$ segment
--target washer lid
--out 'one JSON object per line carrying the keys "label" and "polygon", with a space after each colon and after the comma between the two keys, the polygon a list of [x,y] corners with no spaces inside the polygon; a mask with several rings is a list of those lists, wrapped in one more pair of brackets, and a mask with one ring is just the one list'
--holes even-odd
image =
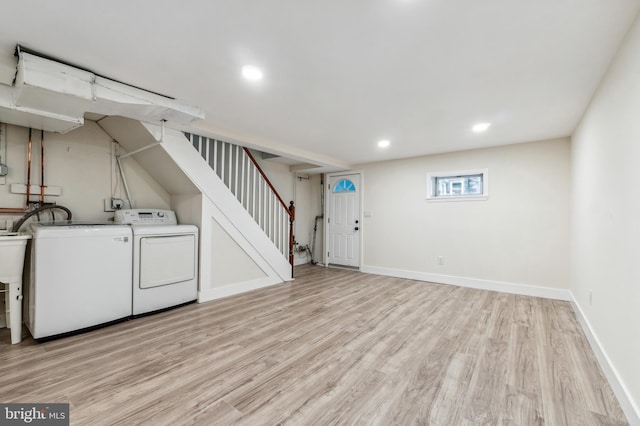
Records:
{"label": "washer lid", "polygon": [[68,220],[63,221],[54,221],[56,222],[48,221],[44,221],[34,222],[29,225],[32,227],[63,227],[83,225],[84,226],[113,226],[115,225],[122,226],[122,224],[119,224],[112,221],[88,221]]}
{"label": "washer lid", "polygon": [[130,226],[120,225],[95,225],[67,224],[62,226],[58,225],[54,226],[42,224],[35,224],[30,227],[35,238],[64,238],[81,236],[85,237],[113,235],[118,236],[131,236],[132,232]]}

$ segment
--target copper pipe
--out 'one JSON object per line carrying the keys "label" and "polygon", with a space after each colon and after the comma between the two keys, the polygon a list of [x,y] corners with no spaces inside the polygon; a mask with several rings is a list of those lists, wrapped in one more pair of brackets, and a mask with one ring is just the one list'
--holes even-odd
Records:
{"label": "copper pipe", "polygon": [[24,213],[28,211],[28,208],[26,207],[22,209],[16,208],[0,208],[0,214],[20,214]]}
{"label": "copper pipe", "polygon": [[32,146],[32,130],[33,129],[29,128],[28,154],[27,171],[27,177],[26,200],[26,207],[28,207],[29,203],[30,195],[31,173]]}
{"label": "copper pipe", "polygon": [[45,190],[46,186],[45,185],[45,181],[44,174],[45,170],[44,147],[44,130],[41,130],[41,182],[40,189],[41,187],[40,196],[40,205],[44,205]]}

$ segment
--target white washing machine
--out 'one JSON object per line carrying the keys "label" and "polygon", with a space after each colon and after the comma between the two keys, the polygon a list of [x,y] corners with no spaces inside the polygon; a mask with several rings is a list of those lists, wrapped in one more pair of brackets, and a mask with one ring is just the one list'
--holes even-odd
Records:
{"label": "white washing machine", "polygon": [[133,297],[132,312],[134,316],[165,309],[195,301],[197,297],[198,279],[198,228],[193,225],[178,225],[174,211],[168,210],[127,209],[116,211],[115,223],[130,225],[133,233]]}
{"label": "white washing machine", "polygon": [[31,226],[33,238],[30,244],[24,287],[25,295],[25,323],[35,339],[42,339],[97,326],[130,317],[132,299],[131,288],[132,266],[131,262],[132,244],[132,230],[129,226],[40,223]]}

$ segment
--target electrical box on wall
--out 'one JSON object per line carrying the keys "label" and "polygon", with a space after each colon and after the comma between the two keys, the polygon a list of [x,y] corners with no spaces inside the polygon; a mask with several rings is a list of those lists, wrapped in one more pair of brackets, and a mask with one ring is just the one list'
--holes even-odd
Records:
{"label": "electrical box on wall", "polygon": [[113,212],[117,210],[124,209],[130,209],[131,207],[129,201],[118,198],[108,198],[104,200],[104,212]]}

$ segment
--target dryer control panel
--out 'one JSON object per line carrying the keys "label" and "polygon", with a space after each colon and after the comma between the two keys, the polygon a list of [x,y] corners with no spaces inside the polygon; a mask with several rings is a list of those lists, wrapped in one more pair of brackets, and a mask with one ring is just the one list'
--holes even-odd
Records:
{"label": "dryer control panel", "polygon": [[177,221],[175,212],[171,210],[155,209],[122,209],[115,212],[114,222],[119,224],[136,225],[177,225]]}

